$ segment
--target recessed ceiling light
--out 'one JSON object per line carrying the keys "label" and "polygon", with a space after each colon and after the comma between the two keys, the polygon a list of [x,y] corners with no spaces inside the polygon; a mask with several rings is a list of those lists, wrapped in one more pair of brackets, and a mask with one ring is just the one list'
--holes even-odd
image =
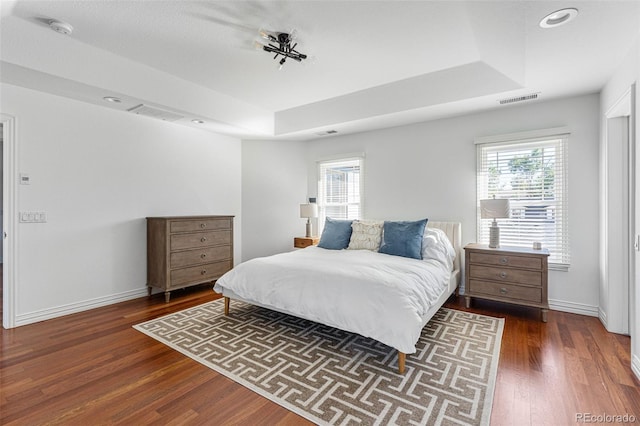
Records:
{"label": "recessed ceiling light", "polygon": [[196,119],[191,120],[193,123],[198,124],[204,124],[204,121],[202,120]]}
{"label": "recessed ceiling light", "polygon": [[116,103],[120,103],[122,102],[120,98],[115,97],[111,96],[105,96],[107,97],[103,97],[103,101],[104,100],[108,102]]}
{"label": "recessed ceiling light", "polygon": [[73,31],[73,27],[69,24],[68,23],[56,20],[50,20],[49,23],[50,28],[59,33],[66,35],[70,35]]}
{"label": "recessed ceiling light", "polygon": [[574,19],[578,14],[578,9],[574,8],[566,8],[553,12],[546,16],[540,21],[539,26],[543,28],[552,28],[563,25]]}

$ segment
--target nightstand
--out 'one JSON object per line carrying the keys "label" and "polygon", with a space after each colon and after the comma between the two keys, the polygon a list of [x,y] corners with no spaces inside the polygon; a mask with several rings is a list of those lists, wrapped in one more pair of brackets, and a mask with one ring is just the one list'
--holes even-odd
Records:
{"label": "nightstand", "polygon": [[317,245],[319,243],[320,239],[319,237],[295,237],[294,240],[294,247],[297,248],[305,248],[313,245]]}
{"label": "nightstand", "polygon": [[486,245],[470,244],[465,247],[465,303],[469,308],[472,297],[540,308],[542,321],[547,323],[548,301],[547,289],[548,283],[548,259],[549,253],[547,249],[538,250],[516,247],[490,248]]}

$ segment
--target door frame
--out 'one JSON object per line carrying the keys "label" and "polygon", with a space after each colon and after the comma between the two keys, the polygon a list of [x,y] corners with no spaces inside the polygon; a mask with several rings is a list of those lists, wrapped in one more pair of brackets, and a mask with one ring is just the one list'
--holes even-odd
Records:
{"label": "door frame", "polygon": [[16,177],[17,177],[18,152],[17,147],[17,130],[15,117],[1,113],[0,120],[2,124],[3,142],[2,146],[3,152],[3,195],[2,199],[3,217],[3,230],[6,234],[2,235],[3,253],[3,314],[2,323],[4,328],[14,328],[16,324],[17,292],[16,286],[18,269],[17,232],[18,205],[17,198],[18,194]]}

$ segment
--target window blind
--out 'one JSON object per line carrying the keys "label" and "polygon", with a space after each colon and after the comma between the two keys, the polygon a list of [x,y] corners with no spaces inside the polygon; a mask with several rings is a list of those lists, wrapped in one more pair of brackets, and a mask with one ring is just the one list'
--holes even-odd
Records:
{"label": "window blind", "polygon": [[330,217],[336,219],[357,219],[361,218],[362,212],[362,183],[361,176],[363,161],[362,157],[327,161],[319,162],[318,198],[319,212],[319,229],[323,227],[326,217]]}
{"label": "window blind", "polygon": [[510,218],[498,220],[501,246],[532,247],[533,242],[541,242],[543,247],[550,251],[549,263],[568,268],[570,261],[568,227],[568,134],[560,134],[530,139],[477,144],[477,219],[478,241],[485,244],[489,242],[489,228],[492,220],[481,219],[480,215],[479,200],[490,198],[508,198],[510,202]]}

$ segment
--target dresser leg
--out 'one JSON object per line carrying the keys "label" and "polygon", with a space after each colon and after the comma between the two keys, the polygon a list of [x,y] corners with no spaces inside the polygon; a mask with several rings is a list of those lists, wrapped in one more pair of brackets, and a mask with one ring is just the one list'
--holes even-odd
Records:
{"label": "dresser leg", "polygon": [[150,286],[148,286],[148,297],[151,297],[152,293],[152,287]]}
{"label": "dresser leg", "polygon": [[548,310],[546,309],[541,309],[541,316],[542,322],[546,323],[547,321],[547,316]]}
{"label": "dresser leg", "polygon": [[471,302],[471,297],[467,296],[465,296],[465,306],[466,308],[470,308]]}
{"label": "dresser leg", "polygon": [[164,293],[165,297],[165,303],[169,303],[170,299],[170,291],[167,291]]}

